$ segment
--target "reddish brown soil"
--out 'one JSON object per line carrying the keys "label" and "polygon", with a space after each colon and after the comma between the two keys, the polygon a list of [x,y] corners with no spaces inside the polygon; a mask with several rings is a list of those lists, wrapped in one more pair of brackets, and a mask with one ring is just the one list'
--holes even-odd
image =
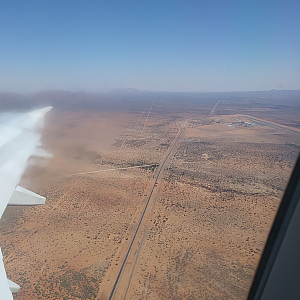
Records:
{"label": "reddish brown soil", "polygon": [[[245,299],[268,233],[299,150],[299,135],[285,133],[267,126],[240,127],[232,128],[226,125],[238,117],[246,121],[246,117],[232,115],[195,119],[197,114],[160,115],[149,111],[136,113],[77,111],[64,111],[54,110],[49,114],[43,134],[43,143],[46,149],[54,155],[50,160],[33,158],[20,184],[47,197],[46,205],[38,207],[8,207],[0,223],[1,245],[8,277],[22,286],[15,299],[90,299],[101,298],[101,291],[107,287],[106,282],[115,280],[144,205],[147,193],[152,185],[156,167],[166,153],[178,131],[177,123],[190,119],[168,163],[157,200],[153,201],[141,234],[145,234],[144,242],[136,248],[140,251],[128,285],[123,287],[127,299]],[[147,164],[157,164],[153,167],[127,169],[80,175],[71,175],[77,173]]]}

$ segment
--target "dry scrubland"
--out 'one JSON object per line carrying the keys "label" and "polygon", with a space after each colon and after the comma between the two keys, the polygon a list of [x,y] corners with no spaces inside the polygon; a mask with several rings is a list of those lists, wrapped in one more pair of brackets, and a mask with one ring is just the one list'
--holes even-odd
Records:
{"label": "dry scrubland", "polygon": [[[236,119],[235,116],[218,116],[216,124],[213,118],[203,121],[191,121],[185,133],[175,156],[165,175],[165,180],[149,226],[147,238],[141,249],[141,254],[127,295],[127,299],[245,299],[267,236],[293,165],[299,151],[298,145],[288,143],[289,140],[299,140],[298,134],[283,137],[278,131],[258,126],[229,128],[225,124]],[[247,118],[238,116],[246,122]],[[265,143],[259,142],[264,137]]]}
{"label": "dry scrubland", "polygon": [[[299,150],[298,112],[286,121],[281,114],[281,123],[289,124],[295,120],[292,133],[266,125],[228,127],[227,124],[235,120],[249,121],[245,114],[264,119],[261,109],[257,115],[234,105],[224,107],[221,101],[212,117],[206,118],[216,101],[207,103],[196,110],[170,106],[167,114],[165,106],[149,101],[144,108],[133,112],[117,112],[54,110],[49,114],[43,134],[43,144],[55,156],[49,161],[32,158],[29,167],[22,180],[22,185],[47,197],[46,205],[39,207],[8,207],[1,221],[1,245],[8,277],[22,285],[16,299],[102,299],[101,289],[116,277],[143,208],[157,168],[179,130],[179,124],[189,120],[165,166],[164,177],[159,181],[156,200],[151,204],[148,221],[143,226],[144,239],[138,246],[138,253],[129,284],[120,291],[130,299],[245,299],[248,291],[268,233]],[[148,167],[75,175],[70,174],[152,164]]]}

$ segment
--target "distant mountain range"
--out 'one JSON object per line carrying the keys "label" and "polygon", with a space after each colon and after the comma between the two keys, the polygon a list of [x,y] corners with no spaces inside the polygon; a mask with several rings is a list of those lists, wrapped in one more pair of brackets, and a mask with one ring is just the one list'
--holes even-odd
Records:
{"label": "distant mountain range", "polygon": [[117,89],[107,94],[95,94],[82,91],[80,92],[73,92],[57,90],[49,91],[44,91],[31,94],[22,95],[17,93],[0,93],[0,111],[11,110],[26,110],[30,108],[51,105],[58,108],[75,109],[73,110],[86,108],[91,109],[121,109],[125,107],[133,107],[138,102],[149,101],[149,99],[155,99],[170,102],[170,101],[179,102],[183,101],[196,103],[202,99],[221,100],[235,100],[250,99],[256,101],[273,101],[277,103],[284,102],[287,98],[296,104],[300,105],[300,90],[282,90],[234,92],[191,93],[183,92],[158,92],[144,91],[133,88]]}
{"label": "distant mountain range", "polygon": [[80,106],[81,107],[86,104],[91,105],[89,104],[95,103],[99,104],[106,101],[105,96],[93,94],[85,92],[79,92],[59,91],[45,91],[32,94],[23,95],[15,93],[0,93],[0,110],[22,110],[27,109],[33,107],[38,107],[50,105],[58,107],[71,107],[75,108]]}

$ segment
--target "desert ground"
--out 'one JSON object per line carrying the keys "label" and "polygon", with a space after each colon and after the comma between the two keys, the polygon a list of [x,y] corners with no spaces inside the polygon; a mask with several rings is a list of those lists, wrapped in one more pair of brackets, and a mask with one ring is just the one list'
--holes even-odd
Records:
{"label": "desert ground", "polygon": [[8,207],[0,222],[1,246],[8,278],[19,284],[21,289],[14,299],[246,299],[261,253],[300,148],[300,118],[298,106],[275,107],[267,101],[258,106],[257,99],[238,102],[216,97],[212,99],[171,102],[167,97],[146,97],[136,106],[136,94],[126,108],[111,110],[56,107],[48,114],[42,133],[42,145],[54,156],[50,159],[31,158],[20,185],[46,197],[46,204],[38,207]]}

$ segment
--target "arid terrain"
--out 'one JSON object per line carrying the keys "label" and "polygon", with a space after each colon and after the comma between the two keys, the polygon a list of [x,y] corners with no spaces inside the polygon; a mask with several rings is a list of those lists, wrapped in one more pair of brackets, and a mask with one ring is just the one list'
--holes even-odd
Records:
{"label": "arid terrain", "polygon": [[83,107],[58,105],[47,115],[42,137],[43,147],[53,154],[52,159],[31,158],[20,185],[46,197],[46,204],[38,207],[8,207],[0,222],[0,237],[6,270],[9,278],[20,285],[21,289],[14,299],[239,299],[246,299],[264,245],[291,172],[300,150],[300,99],[292,95],[289,102],[276,94],[212,95],[211,96],[154,94],[135,94],[122,96],[124,105],[116,109],[102,109],[88,103]]}

